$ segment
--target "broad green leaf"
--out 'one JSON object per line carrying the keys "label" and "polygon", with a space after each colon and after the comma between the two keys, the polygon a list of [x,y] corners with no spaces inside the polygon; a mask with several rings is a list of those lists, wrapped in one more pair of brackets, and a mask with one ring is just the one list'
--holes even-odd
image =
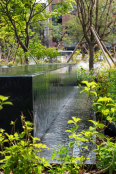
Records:
{"label": "broad green leaf", "polygon": [[80,83],[83,83],[87,85],[88,86],[89,86],[89,82],[87,81],[83,81]]}
{"label": "broad green leaf", "polygon": [[36,144],[33,144],[33,146],[39,149],[41,148],[44,149],[46,148],[49,149],[47,146],[47,145],[40,143]]}
{"label": "broad green leaf", "polygon": [[14,135],[16,137],[18,137],[19,135],[16,131]]}
{"label": "broad green leaf", "polygon": [[70,148],[74,146],[75,142],[70,142],[69,145]]}
{"label": "broad green leaf", "polygon": [[74,121],[72,120],[70,120],[66,123],[73,123],[74,125]]}
{"label": "broad green leaf", "polygon": [[96,103],[91,104],[94,105],[98,105],[103,106],[103,104],[98,102]]}
{"label": "broad green leaf", "polygon": [[108,115],[110,113],[109,109],[104,109],[106,110],[102,110],[103,115]]}
{"label": "broad green leaf", "polygon": [[103,128],[107,126],[105,125],[93,120],[87,120],[93,123],[96,127]]}
{"label": "broad green leaf", "polygon": [[34,137],[33,140],[36,141],[40,141],[40,138]]}
{"label": "broad green leaf", "polygon": [[102,97],[104,98],[99,98],[97,102],[102,102],[100,101],[109,102],[109,101],[113,102],[112,98]]}
{"label": "broad green leaf", "polygon": [[95,131],[95,127],[90,126],[89,129],[91,131]]}
{"label": "broad green leaf", "polygon": [[89,148],[87,147],[89,146],[83,145],[80,147],[87,149]]}
{"label": "broad green leaf", "polygon": [[26,133],[23,133],[19,134],[20,138],[24,138],[25,134]]}
{"label": "broad green leaf", "polygon": [[3,102],[3,104],[6,104],[13,105],[12,102]]}
{"label": "broad green leaf", "polygon": [[111,123],[113,118],[109,116],[107,116],[107,120]]}
{"label": "broad green leaf", "polygon": [[71,130],[67,130],[64,132],[70,132],[71,134]]}
{"label": "broad green leaf", "polygon": [[0,127],[0,131],[2,134],[5,130],[1,128]]}
{"label": "broad green leaf", "polygon": [[97,133],[97,134],[100,138],[104,139],[106,137],[101,133]]}
{"label": "broad green leaf", "polygon": [[0,95],[0,100],[4,101],[8,99],[10,97],[7,97]]}
{"label": "broad green leaf", "polygon": [[10,125],[14,125],[15,123],[16,122],[11,121]]}
{"label": "broad green leaf", "polygon": [[80,118],[72,117],[72,118],[76,123],[81,120]]}
{"label": "broad green leaf", "polygon": [[95,94],[93,95],[97,96],[97,93],[94,91],[90,91],[90,93]]}
{"label": "broad green leaf", "polygon": [[111,111],[114,113],[116,110],[116,108],[111,108]]}
{"label": "broad green leaf", "polygon": [[89,83],[92,85],[97,86],[98,84],[97,83],[93,81],[94,82]]}

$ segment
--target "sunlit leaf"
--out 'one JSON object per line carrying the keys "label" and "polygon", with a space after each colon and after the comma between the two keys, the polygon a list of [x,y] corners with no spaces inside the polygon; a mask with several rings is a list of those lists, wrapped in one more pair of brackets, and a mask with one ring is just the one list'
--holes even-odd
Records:
{"label": "sunlit leaf", "polygon": [[80,118],[72,117],[72,118],[76,123],[81,120]]}
{"label": "sunlit leaf", "polygon": [[3,104],[13,105],[12,102],[3,102]]}
{"label": "sunlit leaf", "polygon": [[7,97],[0,95],[0,100],[4,101],[8,99],[10,97]]}

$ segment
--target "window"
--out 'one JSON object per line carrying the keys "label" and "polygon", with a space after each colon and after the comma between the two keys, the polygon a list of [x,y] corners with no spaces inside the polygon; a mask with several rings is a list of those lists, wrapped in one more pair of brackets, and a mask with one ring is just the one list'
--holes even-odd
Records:
{"label": "window", "polygon": [[[62,24],[62,15],[61,15],[57,18],[54,17],[56,16],[52,16],[52,21],[54,26],[55,25]],[[57,9],[56,4],[52,4],[52,11],[56,9],[56,7]]]}
{"label": "window", "polygon": [[[59,26],[57,25],[60,24],[62,25],[62,15],[61,15],[57,18],[54,16],[52,16],[52,23],[54,27],[57,27],[55,28],[54,29],[54,31],[57,32]],[[52,4],[52,11],[56,9],[57,9],[56,4]],[[57,40],[56,36],[55,38],[54,36],[52,39],[53,42],[56,42]],[[57,30],[55,29],[57,28]]]}

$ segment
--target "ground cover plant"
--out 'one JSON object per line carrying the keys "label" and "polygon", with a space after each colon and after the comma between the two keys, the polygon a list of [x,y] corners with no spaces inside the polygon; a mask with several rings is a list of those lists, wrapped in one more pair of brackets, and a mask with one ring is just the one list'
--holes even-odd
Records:
{"label": "ground cover plant", "polygon": [[[115,172],[116,165],[115,161],[116,155],[116,149],[115,151],[116,145],[115,138],[116,134],[112,131],[110,131],[110,126],[108,130],[108,128],[112,123],[113,127],[115,125],[116,117],[116,93],[115,86],[116,80],[115,82],[116,69],[114,68],[110,68],[112,69],[107,69],[106,71],[102,71],[98,74],[96,75],[95,79],[96,83],[92,82],[90,83],[86,81],[83,81],[83,83],[86,83],[86,86],[84,90],[87,94],[88,95],[93,95],[92,99],[93,101],[93,108],[96,113],[97,119],[98,120],[95,124],[95,125],[99,124],[99,123],[104,125],[104,127],[98,128],[95,129],[99,132],[97,136],[97,146],[96,152],[97,156],[97,166],[101,168],[102,170],[106,171],[108,170],[108,173],[111,174],[114,172]],[[100,136],[99,138],[98,136],[99,134]],[[107,132],[105,131],[106,129],[107,131]],[[106,136],[104,135],[105,133],[106,135]]]}
{"label": "ground cover plant", "polygon": [[91,82],[89,81],[93,81],[94,77],[93,73],[91,72],[93,71],[87,72],[88,71],[83,68],[84,67],[79,66],[81,67],[77,68],[77,81],[78,85],[81,84],[82,86],[82,83],[81,82],[85,80]]}
{"label": "ground cover plant", "polygon": [[[116,147],[115,136],[111,137],[103,133],[108,127],[107,120],[109,124],[110,123],[114,123],[116,120],[116,102],[115,79],[116,69],[115,68],[107,70],[96,75],[95,81],[90,82],[86,81],[82,81],[86,86],[81,88],[84,89],[80,92],[85,92],[88,96],[93,102],[92,106],[95,113],[97,117],[97,121],[91,120],[87,120],[93,124],[93,126],[90,126],[88,130],[84,130],[78,133],[82,118],[83,120],[84,112],[81,118],[72,117],[72,120],[69,120],[68,123],[74,125],[71,129],[65,131],[69,133],[70,142],[68,147],[62,146],[55,149],[51,156],[51,159],[57,160],[57,164],[50,165],[48,161],[44,158],[41,158],[40,155],[42,153],[42,149],[47,148],[47,146],[41,143],[39,139],[31,135],[31,131],[33,130],[33,123],[26,121],[23,115],[21,117],[22,122],[23,132],[19,133],[15,132],[15,122],[10,121],[14,128],[14,132],[11,136],[2,129],[0,129],[0,145],[1,149],[0,151],[1,157],[0,162],[3,163],[0,167],[4,172],[4,174],[24,174],[38,174],[42,173],[61,174],[79,174],[102,173],[106,173],[111,174],[115,173],[116,163]],[[89,157],[89,152],[96,151],[96,159],[93,159],[93,165],[95,161],[97,169],[93,169],[93,166],[86,166],[86,161]],[[13,104],[10,102],[8,102],[8,97],[0,96],[0,109],[4,109],[3,106],[5,104]],[[68,153],[71,149],[73,153],[73,151],[75,144],[81,152],[81,156],[76,157]],[[88,148],[88,144],[92,144],[91,148]],[[4,146],[7,141],[8,146]],[[88,105],[88,99],[87,102]]]}

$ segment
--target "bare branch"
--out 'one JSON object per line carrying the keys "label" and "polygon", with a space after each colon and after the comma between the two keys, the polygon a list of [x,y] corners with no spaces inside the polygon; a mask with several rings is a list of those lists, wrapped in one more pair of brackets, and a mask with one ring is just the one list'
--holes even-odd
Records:
{"label": "bare branch", "polygon": [[102,36],[101,38],[102,40],[106,37],[110,35],[113,31],[116,21],[116,19],[115,19],[114,23],[110,31]]}
{"label": "bare branch", "polygon": [[[84,35],[84,36],[89,44],[90,41],[89,38],[87,34],[86,25],[87,27],[88,21],[86,24],[86,22],[83,10],[83,5],[81,4],[85,3],[80,0],[76,0],[78,12],[78,17],[83,29]],[[84,6],[84,8],[85,8],[85,7]]]}
{"label": "bare branch", "polygon": [[51,0],[46,6],[39,11],[34,14],[30,16],[30,20],[35,16],[38,14],[42,13],[52,2],[54,0]]}
{"label": "bare branch", "polygon": [[102,13],[99,19],[98,23],[100,23],[101,20],[103,16],[105,11],[108,4],[108,0],[106,1],[106,5],[105,5]]}
{"label": "bare branch", "polygon": [[107,27],[108,18],[110,13],[111,6],[112,0],[110,0],[110,2],[108,10],[106,17],[106,20],[104,21],[106,21],[104,30],[103,35],[105,34]]}
{"label": "bare branch", "polygon": [[98,15],[99,7],[98,9],[99,1],[100,0],[97,0],[96,3],[96,21],[95,26],[95,30],[97,30],[98,26]]}
{"label": "bare branch", "polygon": [[89,4],[88,6],[87,0],[85,0],[86,5],[89,10]]}
{"label": "bare branch", "polygon": [[78,17],[81,24],[83,24],[80,13],[80,7],[81,9],[80,5],[79,0],[76,0],[77,5]]}
{"label": "bare branch", "polygon": [[81,8],[82,10],[81,11],[84,24],[86,23],[86,11],[85,6],[83,0],[81,0]]}

